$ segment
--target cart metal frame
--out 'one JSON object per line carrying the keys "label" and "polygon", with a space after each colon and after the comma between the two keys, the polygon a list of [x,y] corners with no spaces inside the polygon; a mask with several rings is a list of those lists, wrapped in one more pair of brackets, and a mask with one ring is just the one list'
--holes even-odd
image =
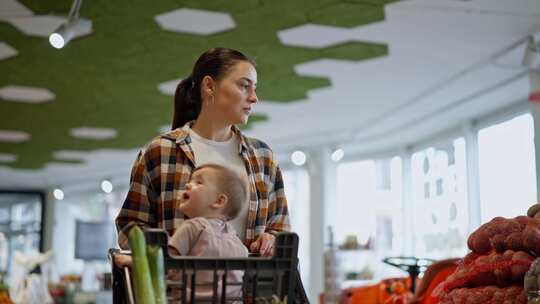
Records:
{"label": "cart metal frame", "polygon": [[[163,249],[166,273],[174,269],[180,276],[180,280],[166,280],[168,290],[174,289],[179,290],[180,298],[172,298],[168,292],[169,303],[189,304],[194,303],[235,303],[302,304],[309,303],[298,272],[298,259],[297,255],[299,238],[295,233],[281,233],[276,235],[275,253],[273,257],[217,258],[178,256],[169,256],[167,248],[168,234],[162,229],[145,229],[145,236],[147,245],[159,246]],[[115,255],[122,254],[131,254],[131,252],[117,249],[109,249],[109,256],[112,266],[113,288],[113,304],[136,304],[131,278],[131,272],[129,267],[119,268],[114,262]],[[242,298],[221,296],[226,294],[227,286],[241,286],[242,292]],[[242,282],[228,282],[226,278],[229,271],[243,271]],[[197,287],[211,286],[212,294],[210,298],[201,298],[196,295]],[[213,273],[213,282],[207,283],[197,282],[196,277],[202,271]]]}

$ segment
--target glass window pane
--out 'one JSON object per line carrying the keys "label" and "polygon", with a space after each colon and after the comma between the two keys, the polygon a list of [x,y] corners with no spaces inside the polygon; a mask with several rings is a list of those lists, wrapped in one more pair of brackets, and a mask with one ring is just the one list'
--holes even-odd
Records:
{"label": "glass window pane", "polygon": [[480,185],[481,219],[483,223],[488,221],[497,216],[512,217],[525,214],[529,206],[536,202],[536,184],[533,118],[529,113],[496,125],[480,130],[478,134]]}
{"label": "glass window pane", "polygon": [[[403,234],[402,207],[402,164],[399,156],[392,159],[372,160],[339,163],[337,170],[337,199],[335,207],[337,220],[334,227],[336,244],[343,249],[340,255],[340,261],[342,270],[346,279],[378,279],[396,275],[399,271],[392,267],[387,267],[380,262],[383,257],[401,255]],[[356,240],[360,248],[351,252],[345,250]]]}
{"label": "glass window pane", "polygon": [[4,240],[0,246],[0,271],[6,271],[10,274],[14,251],[20,251],[25,254],[30,252],[39,251],[41,241],[40,234],[42,227],[42,203],[40,193],[28,193],[4,192],[0,194],[0,239]]}
{"label": "glass window pane", "polygon": [[466,244],[468,221],[468,210],[465,142],[463,138],[459,138],[448,144],[430,148],[414,153],[411,160],[412,180],[412,191],[414,214],[414,229],[413,234],[415,247],[415,256],[439,259],[464,255],[467,251]]}
{"label": "glass window pane", "polygon": [[345,242],[347,236],[355,236],[360,243],[366,243],[369,237],[375,235],[375,220],[376,174],[375,161],[371,160],[366,161],[350,162],[339,164],[337,170],[337,200],[336,211],[338,220],[335,228],[335,240],[337,244],[341,244]]}
{"label": "glass window pane", "polygon": [[298,234],[300,240],[298,251],[301,277],[305,289],[309,291],[310,259],[309,253],[310,239],[310,211],[310,207],[309,203],[310,197],[310,192],[309,175],[305,169],[299,168],[282,171],[284,180],[285,193],[288,201],[289,211],[292,230]]}

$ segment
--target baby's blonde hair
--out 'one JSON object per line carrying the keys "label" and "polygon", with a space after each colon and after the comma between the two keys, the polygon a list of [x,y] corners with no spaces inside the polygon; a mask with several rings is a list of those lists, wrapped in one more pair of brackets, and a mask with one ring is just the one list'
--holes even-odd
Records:
{"label": "baby's blonde hair", "polygon": [[237,217],[243,205],[247,200],[248,193],[247,182],[232,170],[220,165],[214,164],[206,164],[196,168],[192,173],[192,174],[205,168],[212,169],[216,172],[217,185],[218,191],[227,196],[228,200],[228,203],[224,211],[224,215],[230,220],[231,220]]}

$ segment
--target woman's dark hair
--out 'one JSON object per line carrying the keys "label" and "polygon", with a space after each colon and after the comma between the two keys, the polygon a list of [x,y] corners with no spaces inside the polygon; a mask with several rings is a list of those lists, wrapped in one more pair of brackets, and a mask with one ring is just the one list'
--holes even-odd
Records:
{"label": "woman's dark hair", "polygon": [[173,117],[172,130],[182,126],[189,121],[197,119],[200,112],[202,103],[201,92],[201,84],[202,80],[205,76],[209,76],[216,80],[221,80],[238,61],[245,61],[249,62],[255,66],[255,62],[237,50],[226,48],[212,48],[201,55],[196,62],[190,75],[179,83],[176,89],[174,100],[174,112]]}

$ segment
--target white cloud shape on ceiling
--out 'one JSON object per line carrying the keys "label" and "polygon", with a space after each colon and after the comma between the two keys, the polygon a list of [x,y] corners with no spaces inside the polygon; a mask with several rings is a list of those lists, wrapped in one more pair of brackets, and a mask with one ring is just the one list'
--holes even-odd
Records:
{"label": "white cloud shape on ceiling", "polygon": [[158,89],[162,94],[170,96],[174,96],[176,89],[177,85],[179,84],[182,79],[175,79],[165,82],[161,83],[158,85]]}
{"label": "white cloud shape on ceiling", "polygon": [[2,42],[0,42],[0,60],[2,60],[10,58],[15,56],[18,54],[17,50],[12,47],[6,43]]}
{"label": "white cloud shape on ceiling", "polygon": [[79,161],[84,160],[84,159],[89,153],[86,151],[65,150],[64,150],[59,150],[61,151],[57,151],[53,152],[53,155],[54,159],[68,161]]}
{"label": "white cloud shape on ceiling", "polygon": [[41,16],[34,16],[18,18],[12,18],[8,19],[8,22],[25,34],[30,36],[41,37],[47,37],[63,23],[67,20],[58,16],[46,15]]}
{"label": "white cloud shape on ceiling", "polygon": [[55,98],[55,94],[48,90],[48,89],[33,87],[11,85],[0,88],[0,98],[9,101],[27,103],[42,103],[47,102]]}
{"label": "white cloud shape on ceiling", "polygon": [[233,29],[236,25],[232,17],[226,13],[204,10],[184,8],[155,16],[155,20],[162,29],[170,31],[202,35],[208,35],[228,30]]}
{"label": "white cloud shape on ceiling", "polygon": [[0,163],[8,163],[15,162],[17,158],[17,156],[13,154],[5,153],[0,153]]}
{"label": "white cloud shape on ceiling", "polygon": [[6,21],[11,18],[25,17],[32,16],[33,12],[15,0],[0,0],[0,21]]}
{"label": "white cloud shape on ceiling", "polygon": [[158,129],[159,134],[167,133],[167,132],[171,131],[171,124],[167,124],[160,126]]}
{"label": "white cloud shape on ceiling", "polygon": [[117,137],[117,130],[110,128],[104,128],[84,127],[70,129],[70,135],[75,138],[83,139],[87,139],[102,140],[111,139]]}
{"label": "white cloud shape on ceiling", "polygon": [[27,141],[31,138],[30,134],[27,133],[22,131],[10,130],[0,130],[0,142],[7,142],[18,143]]}
{"label": "white cloud shape on ceiling", "polygon": [[313,48],[325,48],[334,45],[343,43],[351,40],[351,31],[346,28],[313,24],[307,24],[283,30],[278,32],[278,36],[282,44],[293,46]]}
{"label": "white cloud shape on ceiling", "polygon": [[[40,16],[36,16],[17,18],[9,18],[7,21],[19,30],[29,36],[42,37],[48,38],[50,34],[56,30],[60,25],[67,21],[67,18],[49,15],[42,15]],[[90,19],[80,18],[80,21],[74,29],[73,39],[91,34],[92,32],[92,23]]]}

